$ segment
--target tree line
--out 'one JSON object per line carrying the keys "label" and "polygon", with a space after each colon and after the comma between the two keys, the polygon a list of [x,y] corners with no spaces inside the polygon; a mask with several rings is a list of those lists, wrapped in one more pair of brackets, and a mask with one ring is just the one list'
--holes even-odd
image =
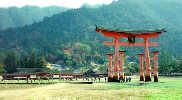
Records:
{"label": "tree line", "polygon": [[[34,53],[28,56],[28,55],[22,57],[16,56],[18,55],[14,52],[9,52],[5,58],[2,64],[0,64],[0,73],[12,73],[17,72],[16,68],[46,68],[46,64],[48,63],[44,56],[37,55]],[[76,58],[72,57],[67,54],[61,56],[64,56],[61,58],[63,62],[62,61],[61,67],[66,68],[72,69],[73,70],[78,69],[83,70],[81,69],[90,70],[94,70],[96,67],[100,72],[107,73],[108,63],[107,57],[106,59],[105,56],[98,59],[102,59],[102,63],[94,66],[95,65],[90,64],[94,62],[95,59],[88,58],[90,57],[83,59],[86,61],[83,61],[79,62]],[[170,55],[167,51],[162,51],[160,55],[159,53],[159,66],[158,71],[159,69],[159,74],[165,74],[178,73],[182,73],[182,58],[175,59],[175,58]],[[124,69],[126,73],[139,73],[139,59],[129,59],[131,58],[130,56],[126,56],[125,59],[125,69]],[[151,67],[153,68],[153,63],[151,63]],[[51,61],[50,63],[52,63]],[[63,63],[64,62],[66,63]]]}
{"label": "tree line", "polygon": [[5,58],[3,63],[1,67],[0,68],[0,73],[13,73],[17,72],[17,69],[15,68],[46,68],[46,63],[47,65],[46,59],[45,61],[44,57],[39,56],[33,53],[30,56],[18,57],[16,53],[14,52],[9,52]]}

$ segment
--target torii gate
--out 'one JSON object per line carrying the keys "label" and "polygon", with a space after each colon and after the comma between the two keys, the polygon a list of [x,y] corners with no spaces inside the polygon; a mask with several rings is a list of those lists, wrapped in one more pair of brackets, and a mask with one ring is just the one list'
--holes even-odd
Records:
{"label": "torii gate", "polygon": [[[162,33],[163,32],[167,32],[164,29],[160,30],[149,31],[144,30],[138,31],[120,31],[105,29],[100,28],[96,26],[96,32],[101,32],[104,36],[108,37],[112,37],[114,38],[114,42],[106,41],[105,40],[104,45],[110,45],[115,46],[114,63],[114,72],[112,76],[112,54],[108,54],[109,60],[108,77],[108,81],[117,82],[119,81],[119,74],[121,79],[124,79],[124,56],[123,58],[124,53],[122,50],[120,53],[120,73],[118,72],[119,70],[119,60],[118,62],[119,56],[119,46],[144,46],[145,48],[145,63],[146,67],[145,76],[145,81],[151,81],[151,70],[150,63],[149,50],[149,46],[158,46],[158,42],[149,42],[149,38],[158,38]],[[144,42],[135,42],[135,38],[143,38],[144,40]],[[128,42],[120,42],[119,38],[128,38]],[[157,59],[156,56],[155,55],[154,60],[158,60]],[[155,63],[154,65],[157,66],[159,65]],[[157,61],[153,61],[155,62]]]}

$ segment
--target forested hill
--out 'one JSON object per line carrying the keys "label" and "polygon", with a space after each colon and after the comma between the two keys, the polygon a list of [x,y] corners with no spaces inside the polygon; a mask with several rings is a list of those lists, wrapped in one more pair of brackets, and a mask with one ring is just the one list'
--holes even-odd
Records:
{"label": "forested hill", "polygon": [[55,14],[57,14],[61,12],[63,12],[69,9],[67,8],[55,6],[44,7],[42,8],[35,6],[25,6],[21,8],[16,7],[2,8],[0,8],[0,20],[1,18],[0,25],[0,30],[2,29],[6,29],[12,27],[18,27],[26,25],[29,25],[35,22],[39,22],[43,20],[44,17],[50,17]]}
{"label": "forested hill", "polygon": [[[30,54],[33,52],[40,54],[46,57],[46,60],[53,63],[64,64],[68,66],[85,66],[82,64],[89,64],[93,61],[96,63],[103,64],[104,56],[106,53],[115,51],[111,46],[103,46],[103,41],[112,39],[103,36],[99,33],[95,32],[95,24],[104,26],[105,27],[124,29],[157,29],[164,28],[168,31],[162,34],[159,39],[155,39],[155,41],[159,41],[160,45],[158,49],[152,48],[154,50],[166,51],[175,57],[182,56],[181,51],[182,39],[182,19],[181,21],[182,15],[182,2],[178,2],[174,0],[150,0],[152,1],[144,0],[120,0],[116,1],[109,5],[104,5],[98,8],[88,8],[84,7],[77,9],[69,10],[65,12],[55,15],[49,18],[46,18],[41,22],[20,28],[11,29],[5,30],[0,32],[0,51],[2,58],[8,50],[16,50],[20,55],[26,54]],[[136,54],[142,52],[144,48],[136,48],[130,47],[128,48],[122,48],[129,51],[128,53],[133,59],[137,58]]]}

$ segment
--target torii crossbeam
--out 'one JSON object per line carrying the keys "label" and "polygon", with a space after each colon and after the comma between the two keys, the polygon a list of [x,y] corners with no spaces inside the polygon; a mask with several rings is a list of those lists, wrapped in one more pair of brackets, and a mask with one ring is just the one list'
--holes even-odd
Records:
{"label": "torii crossbeam", "polygon": [[[113,61],[108,61],[110,62],[109,73],[110,75],[108,76],[110,81],[115,81],[115,82],[119,81],[119,77],[120,76],[120,78],[123,78],[123,75],[120,75],[119,74],[119,53],[119,46],[144,46],[145,50],[145,65],[146,69],[145,74],[145,81],[151,81],[151,70],[150,63],[149,50],[149,46],[158,46],[158,42],[149,42],[149,38],[158,38],[163,32],[167,32],[163,29],[159,30],[152,30],[154,31],[149,30],[131,31],[121,31],[106,29],[100,28],[96,26],[96,32],[101,32],[104,36],[109,37],[113,37],[114,39],[114,41],[113,42],[107,41],[104,42],[104,45],[110,45],[115,46],[114,63],[114,72],[112,76],[111,73],[112,71],[113,73],[111,66],[112,68],[111,62]],[[128,38],[128,42],[120,42],[119,38]],[[135,42],[135,38],[143,38],[144,42]],[[123,65],[124,64],[120,65],[120,73],[124,73],[123,70]],[[110,60],[112,60],[111,53],[109,56]],[[124,60],[120,59],[120,62]],[[122,56],[125,54],[123,52]],[[124,57],[120,57],[122,58]],[[110,77],[111,76],[113,77]]]}
{"label": "torii crossbeam", "polygon": [[[132,43],[132,44],[128,42],[119,42],[118,45],[121,46],[145,46],[145,43],[144,42],[140,42]],[[113,42],[106,41],[105,40],[104,45],[110,45],[114,46],[116,44]],[[158,46],[158,42],[149,42],[148,45],[151,46]]]}

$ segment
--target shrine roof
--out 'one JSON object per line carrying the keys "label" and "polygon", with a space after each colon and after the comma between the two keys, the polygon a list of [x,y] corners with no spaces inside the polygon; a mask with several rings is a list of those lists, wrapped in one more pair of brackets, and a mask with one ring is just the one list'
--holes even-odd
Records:
{"label": "shrine roof", "polygon": [[155,33],[159,33],[166,32],[166,30],[165,29],[161,29],[151,30],[153,29],[147,30],[128,30],[130,29],[126,30],[127,29],[123,30],[117,30],[119,29],[115,30],[117,29],[111,29],[99,27],[96,26],[96,31],[99,32],[112,32],[122,34],[120,33],[133,34],[146,34]]}

